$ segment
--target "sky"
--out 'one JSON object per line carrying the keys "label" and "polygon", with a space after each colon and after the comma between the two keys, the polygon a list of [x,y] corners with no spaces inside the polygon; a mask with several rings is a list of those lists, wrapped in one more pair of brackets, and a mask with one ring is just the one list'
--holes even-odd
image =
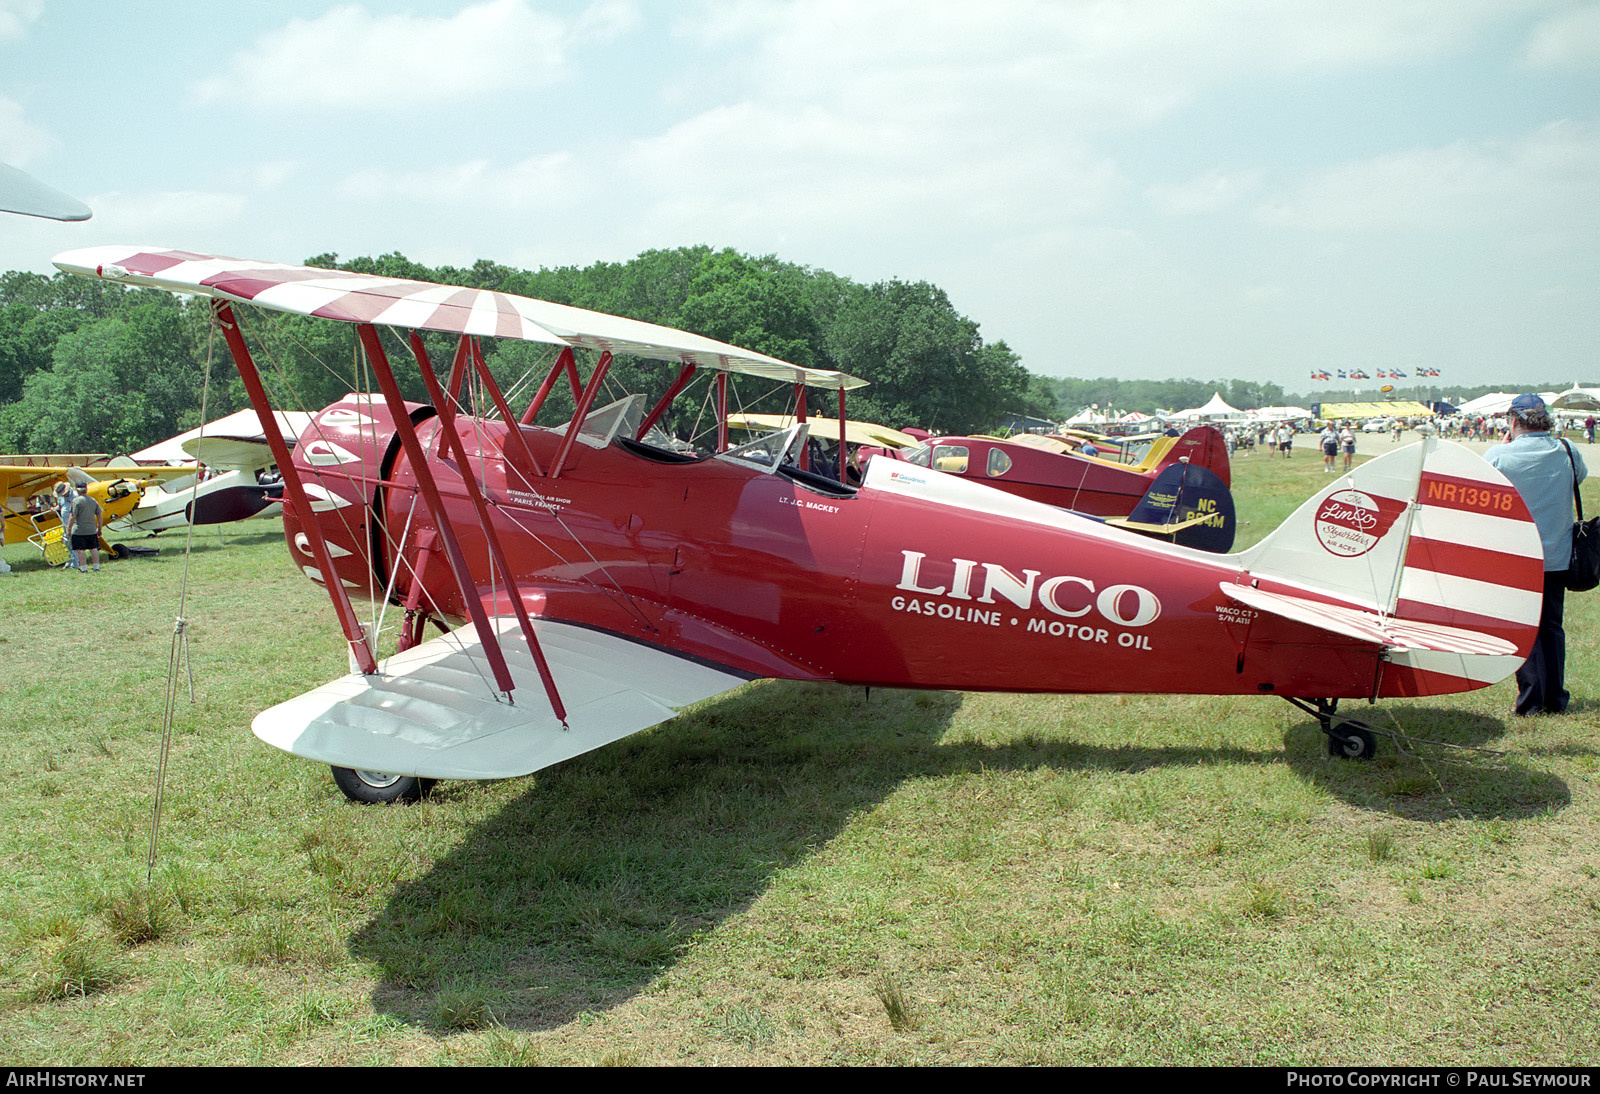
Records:
{"label": "sky", "polygon": [[1314,394],[1313,370],[1437,367],[1441,386],[1600,380],[1600,0],[421,0],[381,3],[0,0],[0,159],[87,203],[95,216],[82,224],[0,217],[0,268],[51,272],[51,256],[69,248],[123,242],[285,262],[399,252],[426,265],[469,265],[480,257],[523,268],[625,261],[644,250],[702,244],[781,259],[869,283],[890,278],[937,283],[990,342],[1004,340],[1034,374],[1083,377],[1245,379]]}

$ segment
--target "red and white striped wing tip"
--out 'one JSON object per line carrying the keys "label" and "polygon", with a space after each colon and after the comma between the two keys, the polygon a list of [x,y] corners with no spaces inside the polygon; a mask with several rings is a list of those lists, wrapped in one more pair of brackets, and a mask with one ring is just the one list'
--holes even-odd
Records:
{"label": "red and white striped wing tip", "polygon": [[1368,611],[1270,592],[1223,581],[1219,588],[1230,598],[1248,607],[1334,633],[1399,651],[1416,650],[1478,656],[1506,656],[1518,653],[1516,645],[1497,637],[1456,627],[1394,618],[1383,618]]}
{"label": "red and white striped wing tip", "polygon": [[523,340],[615,352],[835,390],[863,387],[867,382],[841,372],[806,368],[677,329],[511,294],[356,273],[151,248],[108,246],[67,251],[52,260],[59,269],[76,275],[238,301],[297,314],[342,321]]}

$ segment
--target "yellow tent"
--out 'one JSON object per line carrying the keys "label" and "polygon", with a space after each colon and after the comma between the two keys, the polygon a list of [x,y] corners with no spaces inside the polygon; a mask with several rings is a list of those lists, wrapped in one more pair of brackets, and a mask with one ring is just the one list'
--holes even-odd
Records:
{"label": "yellow tent", "polygon": [[1363,419],[1379,417],[1417,418],[1434,416],[1434,412],[1426,405],[1416,401],[1384,401],[1374,402],[1324,403],[1320,406],[1322,420],[1343,419]]}

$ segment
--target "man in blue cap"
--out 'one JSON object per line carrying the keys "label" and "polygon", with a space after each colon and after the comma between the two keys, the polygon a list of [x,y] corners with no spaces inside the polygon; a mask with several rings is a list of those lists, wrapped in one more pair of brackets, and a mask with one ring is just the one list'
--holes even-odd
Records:
{"label": "man in blue cap", "polygon": [[1484,457],[1516,486],[1539,528],[1545,555],[1545,580],[1539,631],[1533,650],[1516,675],[1519,691],[1514,714],[1564,713],[1570,697],[1564,686],[1565,638],[1563,627],[1565,579],[1571,555],[1574,486],[1587,476],[1584,460],[1569,446],[1551,435],[1552,418],[1543,399],[1537,394],[1518,395],[1510,404],[1508,441],[1488,448]]}

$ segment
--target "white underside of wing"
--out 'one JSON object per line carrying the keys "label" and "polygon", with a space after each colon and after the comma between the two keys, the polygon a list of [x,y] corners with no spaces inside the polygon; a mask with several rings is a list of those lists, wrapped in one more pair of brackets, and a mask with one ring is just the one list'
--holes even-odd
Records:
{"label": "white underside of wing", "polygon": [[295,755],[342,767],[443,779],[494,779],[526,775],[672,718],[684,706],[745,684],[747,678],[605,633],[562,623],[537,621],[534,626],[569,717],[564,729],[552,712],[532,658],[513,618],[497,620],[503,649],[516,686],[512,704],[497,695],[482,649],[471,627],[442,635],[383,661],[378,675],[349,674],[260,713],[251,725],[259,739]]}

